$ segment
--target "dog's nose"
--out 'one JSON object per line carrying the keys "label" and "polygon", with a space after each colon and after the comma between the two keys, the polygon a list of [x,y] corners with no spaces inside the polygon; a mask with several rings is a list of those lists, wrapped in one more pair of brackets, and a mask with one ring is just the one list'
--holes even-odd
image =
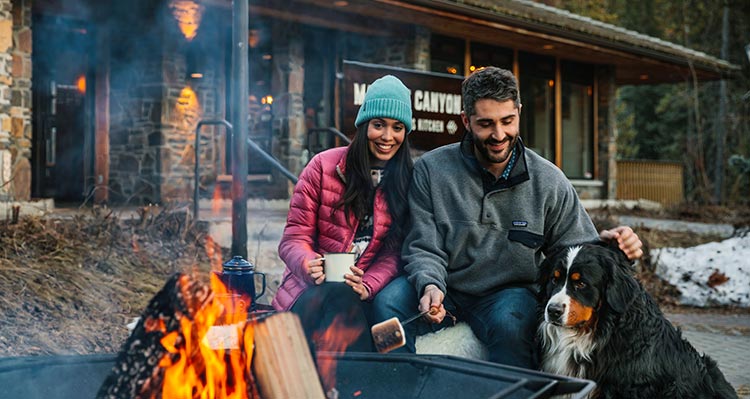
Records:
{"label": "dog's nose", "polygon": [[549,303],[547,306],[547,313],[548,315],[550,320],[558,320],[563,314],[565,310],[565,304],[559,303]]}

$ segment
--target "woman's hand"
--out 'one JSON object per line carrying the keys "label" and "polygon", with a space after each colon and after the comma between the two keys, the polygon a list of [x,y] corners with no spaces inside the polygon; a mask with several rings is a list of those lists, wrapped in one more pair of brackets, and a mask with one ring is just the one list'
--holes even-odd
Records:
{"label": "woman's hand", "polygon": [[307,273],[313,281],[315,285],[321,285],[325,280],[325,275],[324,273],[322,256],[319,255],[317,258],[305,260],[304,266]]}
{"label": "woman's hand", "polygon": [[345,274],[344,276],[346,284],[350,286],[353,290],[360,298],[363,301],[367,300],[370,296],[370,293],[368,289],[362,282],[362,278],[365,272],[355,266],[350,266],[350,270],[352,271],[352,274]]}

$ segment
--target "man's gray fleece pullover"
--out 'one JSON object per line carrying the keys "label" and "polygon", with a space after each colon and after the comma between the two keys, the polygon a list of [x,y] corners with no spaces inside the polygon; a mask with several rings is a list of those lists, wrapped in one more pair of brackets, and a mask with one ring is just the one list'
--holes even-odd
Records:
{"label": "man's gray fleece pullover", "polygon": [[425,154],[415,163],[413,179],[409,194],[409,204],[411,212],[411,227],[404,243],[402,254],[409,281],[413,283],[420,297],[426,285],[435,284],[445,293],[447,288],[479,297],[507,286],[533,286],[538,268],[545,256],[568,246],[596,240],[598,235],[593,223],[582,206],[572,185],[559,168],[532,151],[525,148],[519,139],[516,150],[519,155],[507,181],[499,181],[486,190],[482,180],[482,170],[472,153],[472,142],[466,137],[463,142],[445,146]]}

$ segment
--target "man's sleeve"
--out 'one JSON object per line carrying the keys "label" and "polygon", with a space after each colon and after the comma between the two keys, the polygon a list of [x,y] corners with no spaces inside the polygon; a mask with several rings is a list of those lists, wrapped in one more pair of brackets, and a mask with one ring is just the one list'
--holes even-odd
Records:
{"label": "man's sleeve", "polygon": [[418,161],[415,165],[412,181],[409,192],[410,222],[410,228],[405,240],[402,250],[402,257],[405,263],[404,268],[411,283],[415,286],[417,293],[421,296],[426,285],[434,284],[446,293],[447,261],[448,257],[443,247],[443,238],[439,233],[434,212],[431,185],[431,177],[424,162]]}
{"label": "man's sleeve", "polygon": [[559,184],[553,201],[546,206],[545,229],[545,244],[544,253],[548,256],[566,247],[596,240],[598,236],[595,226],[579,199],[574,187],[566,180]]}

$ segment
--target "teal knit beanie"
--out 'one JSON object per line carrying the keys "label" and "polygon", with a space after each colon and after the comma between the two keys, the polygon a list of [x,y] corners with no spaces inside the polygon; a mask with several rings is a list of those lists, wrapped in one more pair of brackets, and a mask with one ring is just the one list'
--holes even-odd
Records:
{"label": "teal knit beanie", "polygon": [[389,118],[397,120],[404,124],[408,134],[412,129],[412,114],[410,94],[410,90],[397,78],[391,75],[387,75],[374,81],[367,89],[364,101],[359,110],[355,122],[356,127],[374,118]]}

